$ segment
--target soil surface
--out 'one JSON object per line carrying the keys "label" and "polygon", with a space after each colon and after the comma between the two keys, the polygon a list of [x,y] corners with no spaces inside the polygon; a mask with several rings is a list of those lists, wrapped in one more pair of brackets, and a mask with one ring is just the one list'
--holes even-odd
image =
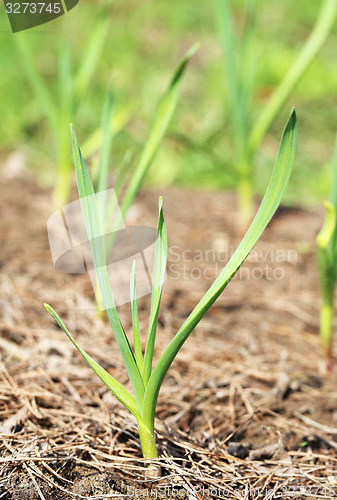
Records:
{"label": "soil surface", "polygon": [[[119,381],[129,387],[125,370],[109,325],[96,314],[92,286],[87,274],[69,275],[54,270],[49,248],[46,223],[53,210],[50,193],[25,178],[0,183],[0,228],[1,244],[0,267],[0,434],[0,499],[30,500],[41,499],[101,499],[119,496],[134,498],[150,496],[166,498],[297,499],[335,498],[337,494],[337,404],[336,373],[325,375],[318,334],[320,299],[316,260],[315,238],[323,219],[323,210],[309,211],[294,207],[280,209],[245,264],[184,345],[164,382],[158,401],[156,426],[163,479],[151,483],[144,478],[144,469],[135,421],[96,377],[42,306],[45,301],[53,306],[81,346]],[[155,354],[157,359],[224,265],[240,240],[235,195],[231,193],[207,193],[168,189],[142,193],[128,214],[127,225],[156,226],[158,196],[162,193],[170,247],[167,278],[164,287]],[[150,302],[148,295],[139,301],[141,327],[145,340]],[[131,333],[129,304],[118,309],[126,332]]]}

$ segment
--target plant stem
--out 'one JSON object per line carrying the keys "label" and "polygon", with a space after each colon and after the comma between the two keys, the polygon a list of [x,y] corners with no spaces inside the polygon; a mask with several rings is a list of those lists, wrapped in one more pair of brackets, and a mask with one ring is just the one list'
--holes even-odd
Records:
{"label": "plant stem", "polygon": [[332,351],[331,353],[332,345],[333,321],[333,295],[330,300],[323,303],[321,308],[320,317],[320,329],[321,343],[323,348],[327,363],[327,369],[329,370],[331,366],[332,356]]}
{"label": "plant stem", "polygon": [[[141,445],[143,456],[146,459],[158,459],[158,455],[155,435],[154,434],[154,430],[152,433],[149,429],[141,420],[138,420],[138,426]],[[152,461],[147,467],[146,477],[153,479],[161,478],[161,468],[159,464]]]}

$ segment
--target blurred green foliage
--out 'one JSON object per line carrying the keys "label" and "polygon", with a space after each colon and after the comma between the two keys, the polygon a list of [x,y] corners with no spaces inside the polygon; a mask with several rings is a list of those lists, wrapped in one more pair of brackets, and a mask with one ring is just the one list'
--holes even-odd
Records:
{"label": "blurred green foliage", "polygon": [[[90,87],[83,98],[75,124],[81,142],[97,128],[106,90],[112,77],[115,91],[116,112],[132,105],[135,111],[128,123],[114,139],[110,164],[121,166],[125,150],[133,150],[136,156],[143,146],[142,139],[148,129],[158,99],[163,93],[173,67],[187,49],[196,41],[202,46],[194,59],[184,80],[177,110],[168,133],[150,173],[148,182],[153,185],[175,183],[185,186],[213,189],[234,188],[236,181],[230,161],[230,137],[231,118],[226,112],[228,101],[228,83],[223,67],[223,56],[215,19],[214,3],[182,0],[173,4],[162,0],[116,0],[111,4],[109,29],[106,43]],[[299,122],[299,143],[295,169],[286,197],[286,201],[307,204],[324,197],[329,185],[329,164],[332,153],[335,132],[337,67],[335,63],[335,50],[337,39],[337,27],[335,27],[319,56],[293,94],[288,104],[275,122],[259,151],[256,163],[257,191],[261,192],[269,177],[277,147],[277,133],[288,114],[291,106],[296,106]],[[0,152],[2,158],[15,149],[25,150],[29,167],[35,169],[41,182],[52,184],[56,160],[50,153],[51,138],[46,127],[45,115],[28,84],[23,70],[19,63],[3,4],[0,10],[0,93],[1,97]],[[305,0],[276,2],[257,0],[256,33],[256,49],[257,53],[256,84],[252,114],[253,118],[259,114],[260,108],[291,65],[310,32],[319,8],[318,3]],[[98,9],[107,2],[81,1],[73,11],[49,24],[27,32],[30,50],[41,73],[48,81],[53,92],[57,93],[57,49],[64,29],[72,46],[74,62],[80,61],[83,48],[93,26],[92,9]],[[241,27],[244,0],[232,0],[237,26]]]}

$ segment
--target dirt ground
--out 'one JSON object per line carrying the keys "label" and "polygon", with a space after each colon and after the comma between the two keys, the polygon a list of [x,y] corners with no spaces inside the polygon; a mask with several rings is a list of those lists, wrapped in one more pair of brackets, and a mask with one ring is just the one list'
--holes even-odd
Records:
{"label": "dirt ground", "polygon": [[[324,374],[318,334],[320,300],[314,240],[323,219],[322,210],[280,209],[246,263],[185,344],[165,380],[159,397],[156,426],[164,478],[153,484],[145,479],[135,421],[96,377],[44,309],[42,303],[47,302],[58,312],[79,344],[120,382],[127,383],[127,376],[109,325],[98,317],[93,306],[93,290],[87,275],[67,275],[53,269],[45,223],[53,211],[50,193],[39,188],[31,181],[17,179],[0,183],[0,226],[1,244],[0,267],[0,370],[0,499],[13,500],[147,497],[202,499],[208,498],[255,499],[312,499],[337,497],[337,404],[336,373]],[[167,189],[142,193],[128,215],[128,225],[156,225],[158,197],[162,193],[170,247],[167,279],[165,283],[155,355],[157,359],[239,243],[235,195],[231,193],[207,193]],[[150,300],[140,299],[140,324],[146,336]],[[130,312],[128,304],[119,308],[125,331],[130,333]]]}

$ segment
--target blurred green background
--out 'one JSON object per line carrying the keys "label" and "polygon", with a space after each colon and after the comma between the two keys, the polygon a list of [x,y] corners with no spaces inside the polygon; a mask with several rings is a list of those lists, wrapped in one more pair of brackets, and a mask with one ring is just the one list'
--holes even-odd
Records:
{"label": "blurred green background", "polygon": [[[195,189],[234,189],[237,181],[233,161],[231,137],[232,118],[229,112],[228,82],[213,0],[207,2],[184,0],[172,3],[162,0],[116,0],[107,7],[108,2],[91,2],[80,0],[79,5],[68,14],[46,25],[25,32],[26,43],[35,65],[57,101],[59,97],[58,79],[59,57],[63,42],[69,45],[74,67],[80,61],[100,10],[105,7],[109,25],[104,45],[88,88],[81,98],[78,115],[71,119],[74,123],[80,143],[85,141],[100,125],[102,109],[108,84],[113,81],[117,113],[124,113],[128,118],[122,129],[114,138],[111,156],[112,171],[121,165],[126,150],[132,150],[137,158],[149,129],[155,108],[170,80],[173,70],[184,53],[197,41],[201,47],[190,63],[184,76],[176,112],[146,181],[147,186],[173,184]],[[260,148],[256,159],[254,179],[257,194],[262,194],[268,181],[282,131],[292,105],[296,108],[299,125],[299,142],[294,171],[284,202],[308,205],[326,198],[329,194],[331,161],[337,127],[337,68],[336,61],[337,29],[336,25],[318,56],[276,120]],[[3,3],[0,12],[0,94],[1,98],[0,157],[2,164],[15,151],[23,152],[28,169],[40,184],[50,186],[55,182],[56,162],[55,143],[50,130],[46,125],[46,114],[29,83],[13,37],[10,28]],[[257,64],[252,109],[252,121],[259,115],[261,108],[296,58],[311,30],[317,16],[320,3],[304,0],[276,2],[257,0],[255,46]],[[242,27],[245,0],[233,0],[235,25],[239,34]]]}

